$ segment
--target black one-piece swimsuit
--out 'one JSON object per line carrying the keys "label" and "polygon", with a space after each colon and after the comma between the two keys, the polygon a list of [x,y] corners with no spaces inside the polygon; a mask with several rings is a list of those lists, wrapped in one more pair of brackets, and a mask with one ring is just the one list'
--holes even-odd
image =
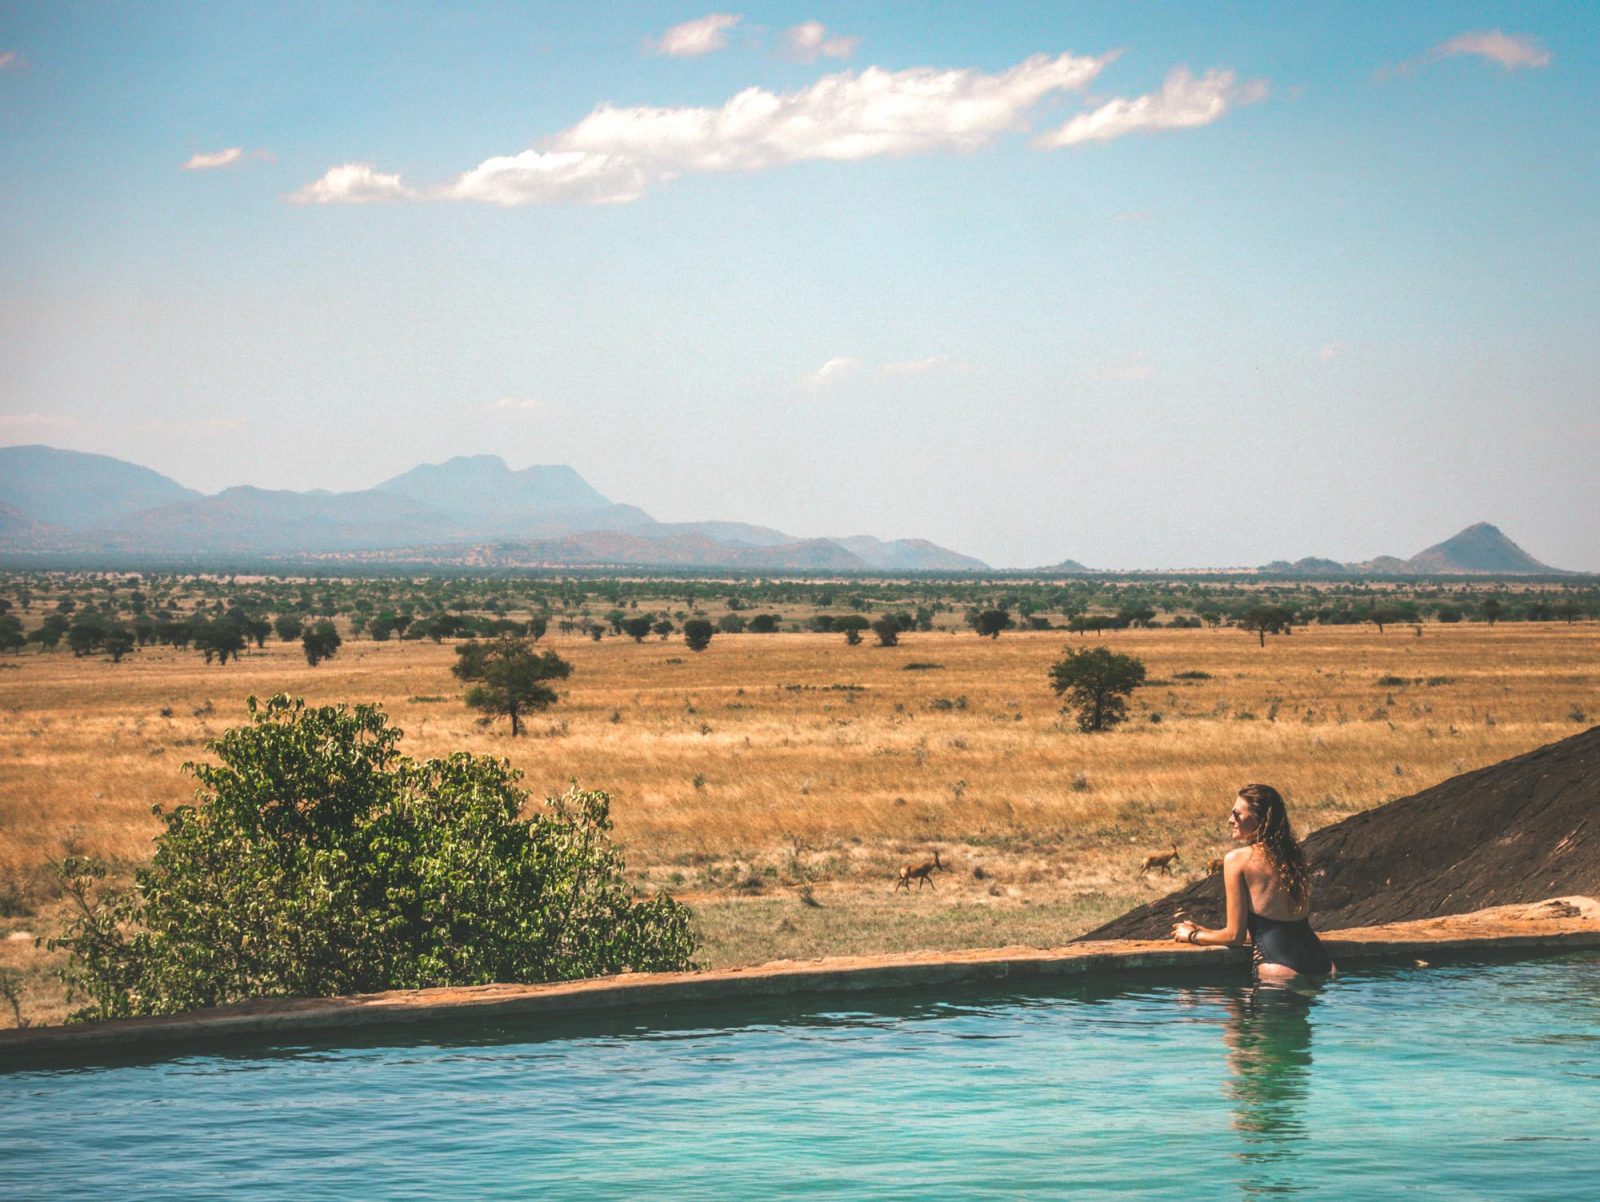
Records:
{"label": "black one-piece swimsuit", "polygon": [[1294,920],[1274,920],[1251,911],[1247,917],[1247,927],[1251,935],[1255,961],[1281,965],[1307,976],[1324,976],[1332,971],[1332,961],[1306,918]]}

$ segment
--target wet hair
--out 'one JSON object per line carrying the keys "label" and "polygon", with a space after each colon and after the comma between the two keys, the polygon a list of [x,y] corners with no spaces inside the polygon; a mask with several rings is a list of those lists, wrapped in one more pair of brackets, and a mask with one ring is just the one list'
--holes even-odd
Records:
{"label": "wet hair", "polygon": [[1285,803],[1280,793],[1268,784],[1249,784],[1238,790],[1238,797],[1247,803],[1258,822],[1257,842],[1262,846],[1283,887],[1297,906],[1303,904],[1309,896],[1310,870],[1306,858],[1290,827]]}

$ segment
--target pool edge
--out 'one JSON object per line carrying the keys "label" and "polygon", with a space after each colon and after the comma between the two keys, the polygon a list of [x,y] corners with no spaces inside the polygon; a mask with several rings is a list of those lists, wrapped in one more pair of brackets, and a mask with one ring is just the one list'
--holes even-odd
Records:
{"label": "pool edge", "polygon": [[[321,999],[273,999],[181,1015],[85,1024],[0,1030],[0,1068],[45,1066],[55,1059],[215,1042],[219,1038],[482,1018],[562,1016],[756,998],[834,995],[1004,981],[1039,981],[1093,974],[1106,976],[1158,972],[1187,975],[1248,962],[1246,949],[1182,946],[1162,941],[1107,941],[1041,949],[1024,947],[774,962],[752,967],[681,973],[638,974],[536,985],[493,985],[397,991]],[[1330,933],[1324,938],[1336,963],[1443,961],[1535,956],[1600,947],[1600,904],[1589,898],[1565,898],[1437,919]]]}

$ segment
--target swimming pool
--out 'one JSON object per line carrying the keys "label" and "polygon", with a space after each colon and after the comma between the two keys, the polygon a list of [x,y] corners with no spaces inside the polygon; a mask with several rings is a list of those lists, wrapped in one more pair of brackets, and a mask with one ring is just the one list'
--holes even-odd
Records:
{"label": "swimming pool", "polygon": [[949,991],[937,1003],[897,994],[850,998],[848,1012],[814,1001],[704,1009],[695,1014],[614,1016],[585,1023],[415,1028],[331,1044],[238,1047],[226,1053],[122,1065],[0,1074],[0,1176],[11,1199],[62,1199],[781,1198],[1231,1197],[1576,1199],[1593,1197],[1600,1150],[1600,954],[1589,952],[1544,961],[1350,972],[1311,999],[1247,991],[1233,974],[1175,986],[1128,978],[1031,992]]}

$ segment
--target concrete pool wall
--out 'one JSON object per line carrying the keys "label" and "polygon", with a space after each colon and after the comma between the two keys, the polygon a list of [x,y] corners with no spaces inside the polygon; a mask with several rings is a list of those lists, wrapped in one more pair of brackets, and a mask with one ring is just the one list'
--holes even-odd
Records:
{"label": "concrete pool wall", "polygon": [[[743,968],[680,973],[642,974],[535,985],[495,985],[408,990],[320,999],[270,999],[173,1016],[0,1031],[0,1067],[37,1066],[89,1056],[177,1052],[235,1036],[282,1035],[465,1019],[526,1019],[781,996],[822,996],[996,982],[1024,983],[1085,976],[1157,972],[1182,975],[1249,963],[1245,948],[1195,947],[1157,941],[1107,941],[1042,949],[1025,947],[784,961]],[[1418,962],[1543,955],[1600,946],[1600,900],[1574,896],[1453,916],[1333,932],[1324,939],[1337,963]]]}

